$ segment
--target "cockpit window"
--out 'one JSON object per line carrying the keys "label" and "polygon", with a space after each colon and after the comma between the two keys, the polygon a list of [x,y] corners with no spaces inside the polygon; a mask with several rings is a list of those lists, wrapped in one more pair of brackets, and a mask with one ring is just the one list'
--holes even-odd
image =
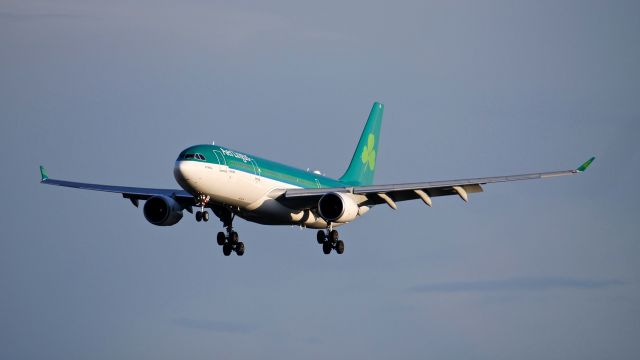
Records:
{"label": "cockpit window", "polygon": [[184,160],[198,159],[199,160],[206,161],[206,159],[202,154],[198,153],[182,153],[179,155],[179,159]]}

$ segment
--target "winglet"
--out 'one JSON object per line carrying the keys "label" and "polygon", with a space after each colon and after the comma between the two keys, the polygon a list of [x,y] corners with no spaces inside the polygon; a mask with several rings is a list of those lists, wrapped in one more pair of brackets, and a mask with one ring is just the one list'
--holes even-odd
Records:
{"label": "winglet", "polygon": [[591,157],[590,159],[585,162],[576,169],[577,172],[584,172],[590,165],[595,159],[595,157]]}
{"label": "winglet", "polygon": [[41,165],[40,167],[41,181],[44,181],[48,179],[48,177],[47,170]]}

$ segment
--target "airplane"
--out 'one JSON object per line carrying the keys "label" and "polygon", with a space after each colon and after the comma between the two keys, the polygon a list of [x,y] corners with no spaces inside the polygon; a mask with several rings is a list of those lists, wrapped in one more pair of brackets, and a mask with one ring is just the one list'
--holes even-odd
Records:
{"label": "airplane", "polygon": [[40,166],[42,184],[89,190],[118,193],[138,208],[140,200],[144,200],[143,213],[147,221],[156,226],[170,226],[180,222],[185,210],[193,215],[193,206],[198,209],[195,213],[195,220],[207,222],[209,218],[208,208],[220,220],[226,231],[217,233],[217,244],[221,246],[224,255],[229,256],[233,251],[240,257],[245,253],[245,246],[234,229],[233,222],[236,216],[251,222],[267,225],[296,225],[306,228],[318,229],[316,240],[321,245],[324,254],[330,254],[334,249],[337,254],[343,254],[345,246],[335,228],[356,220],[376,205],[385,204],[397,211],[397,202],[419,199],[431,208],[433,197],[456,195],[467,203],[469,194],[482,192],[484,184],[572,175],[584,172],[596,158],[592,157],[577,168],[570,170],[468,179],[377,185],[373,184],[380,138],[380,132],[384,107],[381,103],[375,102],[371,110],[351,161],[345,173],[338,180],[328,177],[318,171],[303,170],[218,145],[197,145],[189,147],[180,152],[173,168],[174,177],[182,189],[161,189],[93,184],[51,179],[44,167]]}

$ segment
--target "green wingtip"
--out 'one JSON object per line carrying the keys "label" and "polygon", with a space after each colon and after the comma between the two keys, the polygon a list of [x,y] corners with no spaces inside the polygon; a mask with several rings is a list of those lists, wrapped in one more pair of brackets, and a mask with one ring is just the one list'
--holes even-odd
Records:
{"label": "green wingtip", "polygon": [[579,172],[584,172],[591,164],[595,159],[595,157],[591,157],[590,159],[585,162],[580,166],[576,169]]}
{"label": "green wingtip", "polygon": [[41,181],[44,181],[48,179],[48,175],[46,169],[41,165],[40,167]]}

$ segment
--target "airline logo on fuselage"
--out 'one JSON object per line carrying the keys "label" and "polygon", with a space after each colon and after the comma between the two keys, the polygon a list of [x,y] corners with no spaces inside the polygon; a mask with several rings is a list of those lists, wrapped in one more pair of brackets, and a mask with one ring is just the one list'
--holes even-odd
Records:
{"label": "airline logo on fuselage", "polygon": [[222,148],[220,148],[221,152],[225,155],[230,157],[234,157],[240,159],[244,162],[248,162],[252,161],[252,159],[246,155],[230,150]]}

